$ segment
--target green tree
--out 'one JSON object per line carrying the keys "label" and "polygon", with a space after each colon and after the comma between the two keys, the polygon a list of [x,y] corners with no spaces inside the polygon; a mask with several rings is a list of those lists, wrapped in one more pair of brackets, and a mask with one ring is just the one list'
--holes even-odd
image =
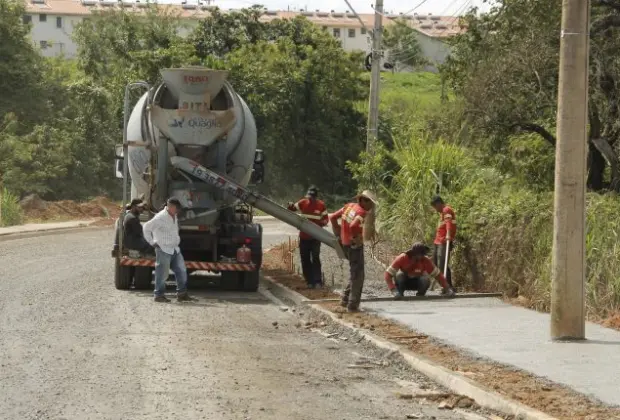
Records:
{"label": "green tree", "polygon": [[427,61],[424,56],[417,37],[418,33],[415,29],[408,25],[404,19],[397,19],[391,27],[387,27],[384,31],[382,41],[384,50],[387,52],[386,57],[391,63],[397,66],[407,66],[415,68],[425,65]]}
{"label": "green tree", "polygon": [[357,109],[357,103],[367,96],[366,84],[361,77],[362,56],[347,54],[334,39],[302,17],[291,21],[273,22],[272,33],[280,33],[276,41],[264,41],[239,48],[226,57],[226,66],[231,72],[231,80],[237,90],[247,101],[256,119],[259,133],[259,146],[268,152],[270,165],[265,187],[282,195],[290,193],[290,186],[315,183],[327,193],[337,195],[350,193],[354,186],[345,167],[347,161],[356,157],[365,145],[365,118]]}
{"label": "green tree", "polygon": [[0,75],[3,75],[0,79],[0,118],[9,112],[14,113],[21,122],[30,122],[39,121],[48,108],[48,103],[43,99],[45,88],[44,78],[45,68],[43,60],[34,47],[29,37],[30,25],[25,24],[21,21],[25,12],[24,2],[13,0],[0,0]]}
{"label": "green tree", "polygon": [[[487,14],[479,16],[474,11],[466,16],[463,23],[468,28],[465,33],[454,38],[452,54],[443,70],[446,78],[464,105],[463,119],[471,133],[470,142],[483,149],[483,155],[506,171],[516,171],[522,162],[514,162],[514,147],[522,149],[524,142],[519,136],[523,132],[537,133],[547,145],[545,154],[553,155],[556,140],[554,134],[558,79],[561,2],[536,0],[502,0]],[[620,77],[620,62],[615,52],[620,46],[620,2],[616,0],[598,0],[593,3],[591,33],[590,126],[589,187],[598,191],[608,188],[620,191],[620,167],[618,160],[620,129],[618,122],[619,99],[616,87]],[[545,168],[546,174],[541,174],[542,166],[535,170],[534,178],[550,180],[554,168],[552,164]],[[541,152],[539,145],[531,142],[533,155]],[[605,180],[606,167],[611,169],[611,179]],[[519,159],[524,158],[521,150]],[[544,159],[551,163],[554,159]]]}

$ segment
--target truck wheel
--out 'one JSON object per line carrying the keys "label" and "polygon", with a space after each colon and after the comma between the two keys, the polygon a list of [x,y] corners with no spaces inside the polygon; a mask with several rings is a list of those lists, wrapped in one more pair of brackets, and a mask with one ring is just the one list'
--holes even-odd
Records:
{"label": "truck wheel", "polygon": [[133,275],[133,267],[120,265],[118,259],[115,259],[115,285],[116,289],[121,290],[126,290],[130,289]]}
{"label": "truck wheel", "polygon": [[151,288],[152,278],[153,272],[153,268],[149,267],[136,267],[134,275],[134,288],[137,290],[147,290]]}
{"label": "truck wheel", "polygon": [[249,292],[257,292],[259,285],[259,272],[257,269],[256,271],[241,273],[242,281],[242,291]]}

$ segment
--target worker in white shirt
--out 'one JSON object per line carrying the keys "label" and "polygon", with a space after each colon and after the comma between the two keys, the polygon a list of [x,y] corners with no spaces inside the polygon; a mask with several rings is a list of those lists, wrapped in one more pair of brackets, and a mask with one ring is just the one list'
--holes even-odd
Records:
{"label": "worker in white shirt", "polygon": [[180,242],[179,229],[177,215],[182,208],[180,201],[175,198],[168,198],[166,207],[158,213],[150,220],[144,224],[143,231],[145,239],[155,248],[156,256],[154,302],[170,302],[165,295],[165,282],[171,268],[175,275],[177,290],[177,299],[179,302],[192,300],[187,291],[187,273],[184,260],[179,247]]}

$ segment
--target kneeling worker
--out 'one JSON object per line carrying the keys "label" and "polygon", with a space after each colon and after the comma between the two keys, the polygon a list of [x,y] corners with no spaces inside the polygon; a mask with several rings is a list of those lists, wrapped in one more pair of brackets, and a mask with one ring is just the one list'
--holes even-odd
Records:
{"label": "kneeling worker", "polygon": [[[454,290],[449,286],[445,277],[441,272],[426,255],[430,252],[430,248],[420,242],[413,244],[410,250],[399,255],[392,263],[385,273],[385,281],[396,299],[403,298],[405,290],[416,290],[418,296],[424,296],[431,283],[424,275],[428,275],[437,279],[442,286],[445,295],[452,296],[455,294]],[[394,285],[393,277],[396,281],[396,285]]]}

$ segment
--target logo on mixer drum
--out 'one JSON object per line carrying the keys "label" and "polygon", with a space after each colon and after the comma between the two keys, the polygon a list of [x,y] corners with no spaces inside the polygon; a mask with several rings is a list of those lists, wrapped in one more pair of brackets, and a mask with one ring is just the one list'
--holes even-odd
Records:
{"label": "logo on mixer drum", "polygon": [[185,75],[183,79],[186,85],[187,84],[192,84],[205,83],[209,81],[208,76],[197,76]]}

